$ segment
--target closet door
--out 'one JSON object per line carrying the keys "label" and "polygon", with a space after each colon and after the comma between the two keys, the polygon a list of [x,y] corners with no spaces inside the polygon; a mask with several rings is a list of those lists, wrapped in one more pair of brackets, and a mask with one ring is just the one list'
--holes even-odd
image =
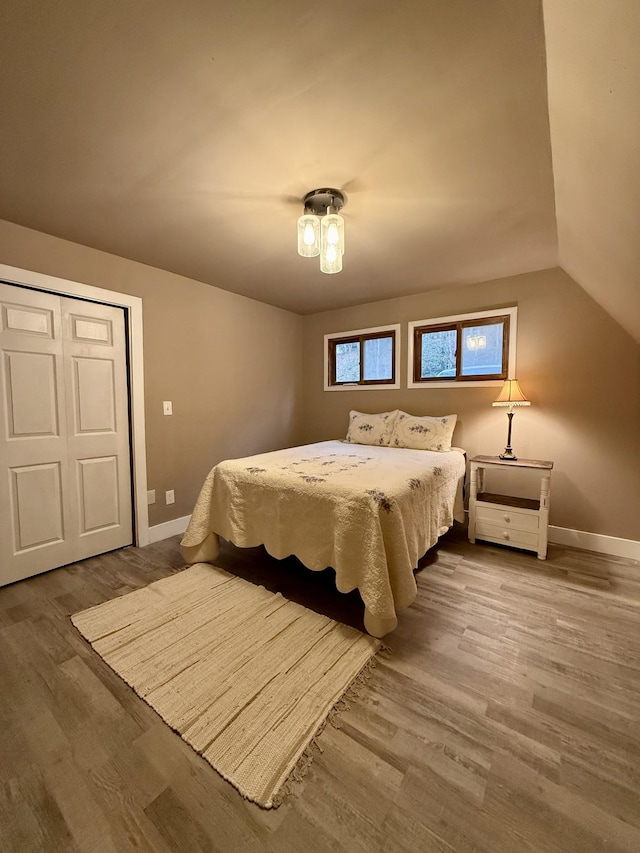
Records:
{"label": "closet door", "polygon": [[72,561],[78,560],[132,543],[132,510],[128,390],[127,381],[124,312],[119,308],[62,297],[63,360],[65,385],[67,437],[67,482],[66,497],[69,508],[69,540],[72,544]]}
{"label": "closet door", "polygon": [[123,312],[118,309],[0,283],[0,586],[132,542],[128,404]]}

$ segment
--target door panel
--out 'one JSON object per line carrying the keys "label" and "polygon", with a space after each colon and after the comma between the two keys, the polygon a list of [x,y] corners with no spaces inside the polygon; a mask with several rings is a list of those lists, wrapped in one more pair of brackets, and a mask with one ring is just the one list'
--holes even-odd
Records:
{"label": "door panel", "polygon": [[32,307],[3,304],[4,327],[9,330],[43,336],[53,338],[53,314],[51,310]]}
{"label": "door panel", "polygon": [[132,543],[131,482],[124,314],[121,309],[0,283],[0,400],[4,409],[0,422],[0,585]]}
{"label": "door panel", "polygon": [[27,352],[4,352],[5,367],[6,409],[8,417],[8,439],[32,437],[40,435],[59,436],[58,401],[55,371],[56,354]]}
{"label": "door panel", "polygon": [[116,403],[115,398],[116,393],[113,361],[100,359],[73,358],[74,388],[74,421],[76,434],[98,432],[109,432],[114,433],[116,429],[115,416]]}
{"label": "door panel", "polygon": [[71,332],[71,336],[74,341],[86,341],[94,343],[101,343],[111,346],[113,342],[113,328],[111,320],[106,319],[94,318],[78,315],[70,313]]}
{"label": "door panel", "polygon": [[119,525],[120,516],[118,479],[118,461],[115,456],[78,460],[78,481],[82,516],[81,535]]}
{"label": "door panel", "polygon": [[11,469],[11,510],[13,533],[13,548],[15,553],[36,547],[62,542],[64,537],[63,530],[61,468],[59,463],[51,463]]}

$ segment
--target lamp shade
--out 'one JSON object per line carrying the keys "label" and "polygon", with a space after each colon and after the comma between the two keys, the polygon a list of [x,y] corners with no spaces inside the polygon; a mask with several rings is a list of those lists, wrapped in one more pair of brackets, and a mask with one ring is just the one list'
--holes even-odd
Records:
{"label": "lamp shade", "polygon": [[498,396],[492,404],[494,406],[507,406],[511,407],[520,406],[528,406],[532,404],[527,400],[522,391],[517,380],[513,379],[506,379]]}

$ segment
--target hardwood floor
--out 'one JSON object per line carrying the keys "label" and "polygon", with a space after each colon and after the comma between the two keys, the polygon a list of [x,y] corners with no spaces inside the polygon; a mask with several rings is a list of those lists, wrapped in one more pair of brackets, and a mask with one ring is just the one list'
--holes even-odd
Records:
{"label": "hardwood floor", "polygon": [[[361,697],[341,716],[342,728],[327,727],[319,739],[322,747],[307,775],[279,809],[267,812],[245,801],[105,665],[72,627],[68,615],[182,569],[177,537],[142,549],[127,548],[0,589],[0,849],[5,853],[36,851],[134,851],[318,853],[329,851],[396,853],[403,851],[560,851],[640,851],[640,564],[551,545],[546,563],[532,555],[480,544],[469,545],[460,529],[451,531],[423,561],[417,576],[419,595],[387,640],[392,652],[381,659]],[[344,597],[335,591],[331,572],[311,574],[292,559],[276,563],[260,549],[239,550],[225,544],[217,564],[355,626],[362,626],[362,605],[356,593]]]}

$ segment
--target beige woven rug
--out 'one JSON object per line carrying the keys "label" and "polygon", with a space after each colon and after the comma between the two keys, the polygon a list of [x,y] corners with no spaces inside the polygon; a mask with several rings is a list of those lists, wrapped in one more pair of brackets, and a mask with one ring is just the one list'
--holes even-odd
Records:
{"label": "beige woven rug", "polygon": [[177,574],[72,616],[72,622],[102,658],[175,730],[245,797],[266,808],[279,804],[289,778],[337,702],[366,669],[381,646],[377,640],[207,564],[197,564]]}

